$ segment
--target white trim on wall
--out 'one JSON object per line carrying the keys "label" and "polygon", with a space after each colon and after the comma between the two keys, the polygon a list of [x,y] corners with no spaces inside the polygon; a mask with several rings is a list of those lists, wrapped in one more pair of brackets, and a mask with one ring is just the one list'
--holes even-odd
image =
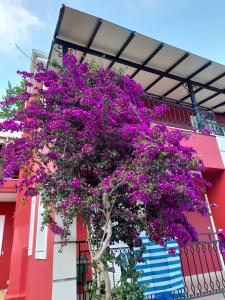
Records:
{"label": "white trim on wall", "polygon": [[5,219],[5,215],[0,215],[0,256],[2,255],[2,251],[3,237],[4,231]]}
{"label": "white trim on wall", "polygon": [[42,228],[43,215],[42,215],[44,211],[44,208],[41,202],[41,195],[39,198],[38,212],[37,221],[36,241],[35,256],[36,259],[46,259],[47,257],[47,241],[48,231],[48,227],[44,226],[46,227]]}
{"label": "white trim on wall", "polygon": [[[60,238],[55,234],[54,240],[55,240],[54,244],[53,261],[53,277],[52,296],[52,300],[60,300],[64,299],[69,300],[77,300],[77,268],[76,245],[76,218],[70,228],[71,234],[69,238],[69,242],[62,252],[60,252],[61,246],[60,242]],[[55,215],[55,221],[60,225],[63,223],[59,215]]]}
{"label": "white trim on wall", "polygon": [[34,196],[33,198],[32,196],[31,203],[30,220],[29,236],[28,251],[28,256],[31,256],[33,252],[33,247],[34,231],[34,224],[35,218],[36,196]]}

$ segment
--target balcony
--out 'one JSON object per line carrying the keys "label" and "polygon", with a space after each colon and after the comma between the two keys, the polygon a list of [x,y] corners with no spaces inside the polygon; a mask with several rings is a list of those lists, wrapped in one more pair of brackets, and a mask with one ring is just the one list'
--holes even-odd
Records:
{"label": "balcony", "polygon": [[[164,104],[166,104],[167,108],[166,112],[161,116],[155,119],[156,123],[161,123],[173,127],[188,130],[192,130],[200,132],[204,132],[204,129],[208,129],[209,133],[213,135],[220,135],[225,136],[225,116],[224,118],[220,115],[215,114],[212,110],[198,106],[199,114],[197,117],[196,115],[196,110],[190,105],[180,104],[175,102],[162,100],[152,97],[145,97],[146,105],[150,108]],[[199,126],[199,117],[203,126],[201,127]]]}

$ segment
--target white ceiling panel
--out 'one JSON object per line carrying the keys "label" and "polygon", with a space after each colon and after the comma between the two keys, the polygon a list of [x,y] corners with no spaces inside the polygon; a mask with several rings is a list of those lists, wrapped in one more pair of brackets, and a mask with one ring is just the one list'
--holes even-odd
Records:
{"label": "white ceiling panel", "polygon": [[93,33],[93,31],[96,27],[98,22],[98,18],[95,17],[76,10],[72,9],[66,7],[65,10],[63,18],[61,24],[58,36],[61,37],[66,40],[75,42],[83,46],[86,46],[91,37]]}
{"label": "white ceiling panel", "polygon": [[131,76],[134,72],[136,69],[131,67],[129,67],[119,63],[115,63],[112,68],[114,69],[112,70],[119,71],[117,70],[122,70],[124,73],[125,74],[129,76]]}
{"label": "white ceiling panel", "polygon": [[186,78],[200,68],[205,64],[206,64],[208,60],[205,59],[193,54],[192,54],[188,57],[180,64],[173,70],[170,72],[173,74],[181,77]]}
{"label": "white ceiling panel", "polygon": [[225,101],[225,95],[224,95],[221,94],[211,99],[203,104],[204,106],[209,108],[219,104]]}
{"label": "white ceiling panel", "polygon": [[185,53],[184,51],[173,47],[168,45],[164,45],[164,47],[159,51],[157,55],[153,57],[153,59],[146,65],[157,69],[158,69],[162,71],[166,71],[169,67],[179,60]]}
{"label": "white ceiling panel", "polygon": [[105,68],[108,67],[110,64],[112,62],[108,60],[101,57],[97,57],[93,55],[87,54],[85,60],[89,62],[90,62],[94,61],[96,65],[99,65],[97,66]]}
{"label": "white ceiling panel", "polygon": [[124,28],[116,25],[109,22],[104,21],[100,27],[96,36],[91,46],[92,49],[95,49],[105,53],[113,55],[117,55],[117,54],[131,33],[131,31]]}
{"label": "white ceiling panel", "polygon": [[214,111],[218,113],[224,113],[225,111],[225,105],[222,106],[217,108],[214,110]]}
{"label": "white ceiling panel", "polygon": [[[148,92],[158,95],[162,95],[172,88],[176,85],[178,84],[178,82],[174,80],[167,78],[164,77],[164,78],[154,85]],[[168,96],[169,98],[169,95]]]}
{"label": "white ceiling panel", "polygon": [[203,83],[207,83],[221,74],[225,72],[225,66],[222,65],[217,63],[212,63],[212,64],[200,73],[194,77],[193,76],[192,80],[197,81]]}
{"label": "white ceiling panel", "polygon": [[225,89],[225,77],[224,77],[220,79],[219,80],[212,84],[211,85],[211,86],[222,89]]}
{"label": "white ceiling panel", "polygon": [[191,98],[187,98],[183,103],[193,104],[192,103]]}
{"label": "white ceiling panel", "polygon": [[199,102],[214,94],[215,94],[215,92],[208,90],[204,89],[195,94],[196,100],[198,102]]}
{"label": "white ceiling panel", "polygon": [[159,42],[153,39],[147,37],[140,34],[136,34],[135,36],[124,51],[123,52],[121,56],[123,58],[141,64],[149,57],[151,53],[153,53],[160,44]]}
{"label": "white ceiling panel", "polygon": [[[141,84],[144,89],[157,78],[160,76],[147,72],[143,71],[138,72],[137,74],[134,78],[135,81]],[[148,92],[150,92],[149,90]]]}
{"label": "white ceiling panel", "polygon": [[168,97],[173,98],[171,99],[179,100],[184,97],[188,94],[187,89],[185,89],[183,85],[181,86],[168,95]]}

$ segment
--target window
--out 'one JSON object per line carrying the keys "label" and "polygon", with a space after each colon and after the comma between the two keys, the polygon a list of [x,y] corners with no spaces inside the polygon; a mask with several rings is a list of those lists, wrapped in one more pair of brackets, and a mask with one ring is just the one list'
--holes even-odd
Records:
{"label": "window", "polygon": [[36,197],[32,197],[31,203],[30,220],[29,238],[28,249],[28,256],[32,255],[33,247],[34,228],[35,211]]}
{"label": "window", "polygon": [[5,221],[5,217],[4,215],[0,215],[0,257],[2,254],[2,249],[3,239],[4,227]]}
{"label": "window", "polygon": [[42,225],[44,208],[41,202],[41,197],[40,195],[38,208],[37,225],[36,241],[35,258],[38,259],[46,259],[47,253],[47,236],[48,228],[46,227],[42,228]]}

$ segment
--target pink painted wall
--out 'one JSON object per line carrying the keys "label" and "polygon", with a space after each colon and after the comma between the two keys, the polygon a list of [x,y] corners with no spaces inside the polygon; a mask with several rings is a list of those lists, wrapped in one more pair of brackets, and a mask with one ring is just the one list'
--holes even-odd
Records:
{"label": "pink painted wall", "polygon": [[207,189],[207,192],[208,198],[211,203],[215,203],[217,204],[217,208],[212,208],[212,213],[216,227],[217,230],[221,229],[225,229],[225,171],[223,170],[216,170],[213,172],[205,174],[205,178],[210,182],[211,182],[212,186]]}
{"label": "pink painted wall", "polygon": [[[16,210],[16,214],[14,235],[10,273],[10,281],[9,288],[6,300],[50,300],[52,291],[52,280],[53,258],[53,235],[49,230],[47,258],[46,260],[36,260],[33,255],[28,257],[27,253],[29,233],[30,207],[30,201],[27,202],[25,206],[21,207],[21,195],[18,195]],[[192,135],[189,141],[184,141],[184,144],[193,146],[201,157],[207,169],[212,169],[223,170],[224,168],[219,151],[216,139],[216,137],[198,134],[192,134]],[[196,224],[199,232],[204,231],[208,228],[209,220],[207,219],[202,220],[199,216],[193,215],[189,218]],[[213,192],[214,186],[210,194],[210,198],[214,197],[213,193],[216,193],[217,197],[219,193],[225,194],[222,191],[222,187],[225,183],[225,175],[222,180],[218,175],[213,182],[215,185],[217,192]],[[86,240],[86,232],[79,217],[77,223],[77,240]],[[225,227],[225,223],[220,215],[221,211],[214,215],[216,225]],[[225,212],[225,204],[221,204],[223,201],[221,194],[218,198],[220,202],[222,210]],[[36,237],[36,231],[35,229],[34,242]],[[38,219],[35,218],[35,225]],[[35,249],[35,244],[32,248]]]}
{"label": "pink painted wall", "polygon": [[29,225],[30,219],[31,202],[29,199],[24,206],[20,206],[22,196],[20,193],[17,200],[14,236],[11,260],[9,286],[8,292],[5,298],[7,300],[50,300],[52,291],[52,281],[53,259],[53,235],[49,230],[48,234],[47,259],[43,260],[38,260],[34,257],[36,233],[37,213],[36,213],[34,231],[34,235],[33,256],[28,256]]}
{"label": "pink painted wall", "polygon": [[203,216],[197,212],[187,212],[186,215],[187,216],[189,221],[195,228],[199,235],[199,239],[202,240],[209,240],[209,234],[213,232],[209,216]]}
{"label": "pink painted wall", "polygon": [[37,217],[37,213],[38,201],[36,204],[36,211],[34,229],[33,252],[32,256],[29,256],[28,260],[28,264],[27,273],[28,274],[26,290],[26,299],[37,300],[41,299],[46,300],[51,299],[52,292],[53,262],[53,246],[54,238],[53,234],[50,229],[48,232],[47,255],[47,259],[39,260],[35,259],[35,243],[36,239]]}
{"label": "pink painted wall", "polygon": [[225,168],[224,167],[220,153],[216,139],[216,137],[214,136],[199,134],[191,134],[190,139],[186,141],[182,141],[184,145],[192,146],[197,152],[200,157],[203,161],[206,168],[219,169],[221,170]]}
{"label": "pink painted wall", "polygon": [[183,270],[185,276],[190,276],[190,275],[212,272],[216,271],[221,270],[221,266],[216,246],[211,245],[206,242],[210,240],[214,240],[213,231],[211,223],[209,216],[203,216],[196,212],[186,213],[190,222],[196,229],[199,234],[199,241],[205,241],[204,245],[201,243],[198,245],[187,246],[184,248],[182,248],[180,253],[182,262]]}
{"label": "pink painted wall", "polygon": [[15,186],[18,182],[18,180],[16,179],[7,179],[2,187],[0,187],[0,193],[16,193],[16,189]]}

